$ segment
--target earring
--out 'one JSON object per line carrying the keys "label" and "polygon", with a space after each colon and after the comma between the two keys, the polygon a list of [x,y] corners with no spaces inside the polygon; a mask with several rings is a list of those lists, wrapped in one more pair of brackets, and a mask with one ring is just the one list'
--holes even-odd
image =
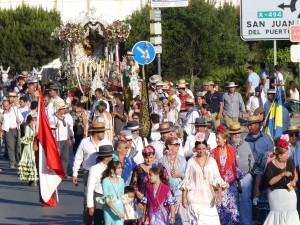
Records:
{"label": "earring", "polygon": [[113,173],[112,172],[111,177],[115,177],[115,174]]}
{"label": "earring", "polygon": [[156,177],[155,183],[158,183],[159,181],[158,177],[157,179]]}

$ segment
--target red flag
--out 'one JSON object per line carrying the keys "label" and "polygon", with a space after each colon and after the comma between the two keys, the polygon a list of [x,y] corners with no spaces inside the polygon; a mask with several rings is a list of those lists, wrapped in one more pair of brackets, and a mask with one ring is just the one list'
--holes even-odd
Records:
{"label": "red flag", "polygon": [[45,110],[42,93],[39,91],[39,98],[38,119],[37,117],[38,125],[39,153],[39,169],[40,191],[43,206],[56,206],[56,203],[53,194],[64,177],[64,172],[62,164],[59,155],[57,143],[55,139],[51,130]]}

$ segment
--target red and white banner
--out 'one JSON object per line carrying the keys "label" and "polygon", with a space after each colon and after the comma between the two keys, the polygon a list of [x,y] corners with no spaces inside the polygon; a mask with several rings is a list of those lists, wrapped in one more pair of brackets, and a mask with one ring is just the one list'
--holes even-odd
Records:
{"label": "red and white banner", "polygon": [[54,198],[54,193],[60,183],[64,177],[64,172],[62,164],[59,155],[57,143],[55,139],[51,130],[45,110],[42,93],[39,91],[39,103],[37,123],[38,128],[39,150],[39,173],[40,189],[40,193],[42,201],[42,206],[57,206]]}

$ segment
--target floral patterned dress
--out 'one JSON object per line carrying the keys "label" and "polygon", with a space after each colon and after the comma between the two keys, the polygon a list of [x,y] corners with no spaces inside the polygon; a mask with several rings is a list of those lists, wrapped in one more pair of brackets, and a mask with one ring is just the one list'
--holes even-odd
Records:
{"label": "floral patterned dress", "polygon": [[[220,151],[219,147],[215,148],[211,153],[211,156],[216,159],[222,179],[230,185],[229,188],[222,191],[222,202],[217,204],[217,208],[220,219],[221,225],[236,225],[240,224],[240,221],[238,207],[238,196],[236,177],[242,178],[242,174],[237,167],[235,156],[235,149],[229,146],[226,146],[227,150],[227,158],[218,153]],[[232,162],[229,166],[227,161],[228,161],[230,157],[232,157]]]}

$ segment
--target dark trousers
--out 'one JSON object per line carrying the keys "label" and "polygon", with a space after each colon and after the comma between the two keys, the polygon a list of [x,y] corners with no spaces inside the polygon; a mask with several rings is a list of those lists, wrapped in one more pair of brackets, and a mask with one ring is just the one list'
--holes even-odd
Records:
{"label": "dark trousers", "polygon": [[63,140],[65,141],[58,141],[58,144],[60,153],[60,157],[63,167],[65,175],[66,176],[68,175],[68,171],[67,171],[69,160],[69,145],[68,140]]}
{"label": "dark trousers", "polygon": [[84,135],[82,134],[78,135],[74,135],[75,143],[74,141],[73,149],[74,157],[76,155],[77,149],[78,148],[80,144],[82,139],[83,139]]}
{"label": "dark trousers", "polygon": [[11,166],[13,166],[20,161],[21,157],[21,151],[20,147],[19,140],[18,130],[9,130],[9,131],[5,133],[5,139],[8,152],[8,156],[10,163]]}
{"label": "dark trousers", "polygon": [[104,212],[101,204],[96,202],[95,198],[100,197],[104,196],[98,193],[94,192],[94,208],[95,206],[94,213],[94,225],[104,225]]}

